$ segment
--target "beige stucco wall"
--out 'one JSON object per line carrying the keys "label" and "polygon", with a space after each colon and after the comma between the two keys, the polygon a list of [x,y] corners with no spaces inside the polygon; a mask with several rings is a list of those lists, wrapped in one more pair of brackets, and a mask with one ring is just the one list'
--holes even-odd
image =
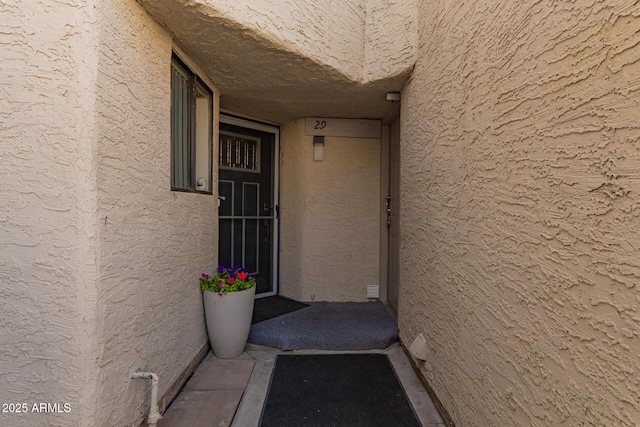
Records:
{"label": "beige stucco wall", "polygon": [[197,281],[201,272],[213,272],[217,258],[217,205],[215,196],[170,191],[170,81],[171,39],[134,0],[100,1],[101,25],[97,87],[100,137],[98,147],[97,177],[99,250],[98,361],[100,369],[98,389],[99,403],[95,419],[96,425],[127,425],[142,418],[149,409],[149,382],[129,380],[129,374],[135,370],[150,370],[160,375],[160,397],[167,390],[207,342],[201,296]]}
{"label": "beige stucco wall", "polygon": [[[417,51],[417,0],[364,0],[366,18],[365,19],[364,39],[363,78],[364,82],[373,81],[389,75],[399,75],[412,67],[415,63]],[[388,90],[396,89],[388,86]]]}
{"label": "beige stucco wall", "polygon": [[269,38],[275,38],[278,44],[296,51],[306,57],[335,68],[353,80],[364,82],[369,82],[404,72],[414,64],[417,45],[417,0],[369,0],[338,2],[330,0],[272,0],[266,1],[244,0],[202,0],[235,21],[255,30]]}
{"label": "beige stucco wall", "polygon": [[280,294],[303,301],[366,301],[366,285],[375,285],[379,283],[380,209],[380,139],[325,137],[322,161],[313,161],[313,137],[305,135],[305,120],[301,119],[283,126],[281,130],[281,203]]}
{"label": "beige stucco wall", "polygon": [[[94,12],[70,2],[52,4],[46,1],[0,3],[0,150],[0,306],[0,403],[27,403],[27,414],[0,413],[0,426],[88,426],[85,416],[93,411],[96,366],[94,357],[96,252],[95,219],[96,196],[94,167],[96,138],[95,96],[91,88],[95,85],[96,55],[83,47],[94,45],[97,35]],[[32,412],[32,405],[39,402],[60,404],[60,410],[64,411],[64,403],[71,404],[69,413],[43,414]]]}
{"label": "beige stucco wall", "polygon": [[304,116],[359,118],[363,117],[382,118],[388,110],[384,95],[387,91],[400,90],[415,64],[417,0],[363,0],[338,2],[325,0],[194,0],[187,2],[175,0],[138,0],[154,18],[172,33],[189,54],[200,63],[222,93],[222,108],[273,123],[284,124]]}
{"label": "beige stucco wall", "polygon": [[402,95],[402,226],[400,318],[401,338],[409,344],[420,331],[428,340],[428,359],[422,370],[458,426],[572,425],[632,426],[640,422],[640,314],[640,257],[640,120],[640,19],[637,2],[613,1],[579,2],[422,2],[420,9],[420,51],[415,73]]}
{"label": "beige stucco wall", "polygon": [[366,6],[362,0],[343,2],[328,0],[199,0],[202,4],[214,9],[219,13],[273,41],[282,48],[291,49],[306,57],[331,66],[345,74],[356,79],[362,78],[363,72],[362,66],[364,59],[364,27],[366,16]]}
{"label": "beige stucco wall", "polygon": [[160,375],[160,397],[164,394],[207,342],[198,277],[201,272],[214,270],[217,256],[216,196],[170,192],[170,77],[171,39],[134,0],[114,0],[58,3],[40,1],[0,3],[0,44],[2,51],[0,114],[0,155],[4,184],[0,193],[0,313],[0,402],[5,403],[35,403],[70,403],[70,413],[13,415],[0,412],[0,425],[23,426],[67,426],[138,425],[148,411],[150,383],[129,378],[134,369],[152,370]]}
{"label": "beige stucco wall", "polygon": [[[366,83],[403,73],[414,65],[416,50],[416,28],[417,0],[363,0],[338,2],[330,0],[195,0],[186,5],[172,0],[149,1],[141,0],[146,9],[161,22],[165,23],[190,46],[197,46],[193,51],[213,50],[202,48],[212,42],[224,43],[225,35],[218,34],[217,27],[225,24],[227,32],[233,32],[239,25],[245,34],[255,37],[254,45],[266,42],[265,47],[290,52],[331,68],[353,82]],[[262,59],[256,58],[253,64],[262,64]],[[305,77],[308,70],[299,70]],[[215,55],[226,55],[224,51]]]}

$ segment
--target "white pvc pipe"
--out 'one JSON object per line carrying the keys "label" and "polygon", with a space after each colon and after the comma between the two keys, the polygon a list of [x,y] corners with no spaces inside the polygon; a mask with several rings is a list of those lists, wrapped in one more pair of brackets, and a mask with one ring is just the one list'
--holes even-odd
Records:
{"label": "white pvc pipe", "polygon": [[158,385],[159,380],[158,376],[154,373],[150,372],[136,372],[130,377],[133,379],[142,379],[151,380],[152,384],[151,397],[151,406],[147,421],[149,427],[155,427],[162,416],[160,415],[157,403]]}

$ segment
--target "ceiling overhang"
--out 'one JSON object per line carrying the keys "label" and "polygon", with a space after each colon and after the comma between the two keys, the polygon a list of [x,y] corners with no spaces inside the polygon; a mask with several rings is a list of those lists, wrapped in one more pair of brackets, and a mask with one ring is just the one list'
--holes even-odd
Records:
{"label": "ceiling overhang", "polygon": [[177,45],[199,65],[221,94],[221,108],[274,123],[281,124],[303,117],[329,117],[382,119],[393,106],[385,98],[386,92],[400,90],[412,71],[412,65],[407,67],[392,75],[368,82],[364,82],[316,59],[312,59],[273,37],[242,24],[219,12],[209,4],[192,1],[186,3],[176,0],[139,0],[148,13],[172,34]]}

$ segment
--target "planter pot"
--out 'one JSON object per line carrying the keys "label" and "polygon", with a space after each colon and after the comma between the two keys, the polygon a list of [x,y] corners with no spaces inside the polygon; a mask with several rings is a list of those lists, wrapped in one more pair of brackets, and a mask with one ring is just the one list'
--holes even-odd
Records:
{"label": "planter pot", "polygon": [[237,292],[230,292],[225,295],[220,295],[216,292],[204,291],[203,296],[207,330],[213,351],[216,357],[225,359],[236,357],[244,351],[250,330],[254,301],[255,287]]}

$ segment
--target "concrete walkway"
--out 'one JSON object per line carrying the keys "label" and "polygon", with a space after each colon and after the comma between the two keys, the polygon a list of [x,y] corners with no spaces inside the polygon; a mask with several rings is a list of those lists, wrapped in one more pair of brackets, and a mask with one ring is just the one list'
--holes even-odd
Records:
{"label": "concrete walkway", "polygon": [[238,407],[253,371],[256,361],[246,352],[234,359],[218,359],[210,352],[176,399],[171,405],[158,423],[158,427],[180,427],[229,426]]}
{"label": "concrete walkway", "polygon": [[420,421],[424,427],[444,427],[445,425],[424,387],[413,369],[407,356],[398,344],[394,344],[384,350],[348,351],[343,352],[310,350],[287,352],[272,348],[249,344],[242,355],[234,359],[225,360],[217,358],[210,353],[194,374],[185,388],[164,415],[159,423],[159,427],[220,427],[224,426],[245,427],[254,427],[258,426],[276,356],[282,354],[382,353],[387,354],[399,378]]}

